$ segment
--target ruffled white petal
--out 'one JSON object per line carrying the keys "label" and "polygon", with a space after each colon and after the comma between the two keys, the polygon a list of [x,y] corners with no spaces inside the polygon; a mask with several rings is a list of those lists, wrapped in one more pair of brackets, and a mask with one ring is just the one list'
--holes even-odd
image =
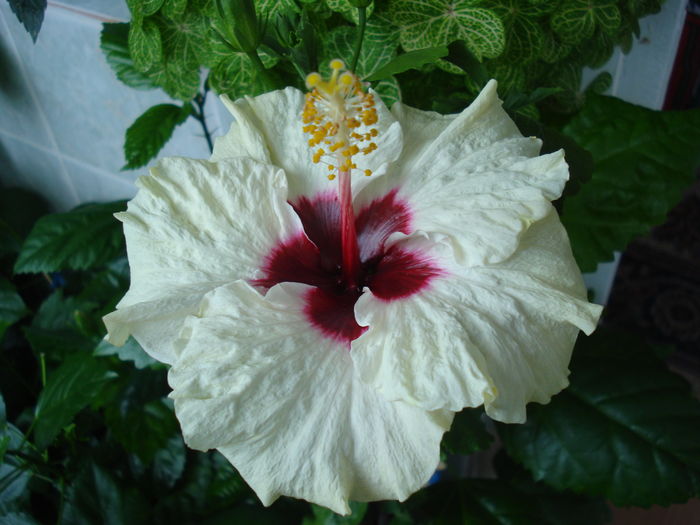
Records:
{"label": "ruffled white petal", "polygon": [[517,128],[502,108],[496,92],[496,84],[493,80],[484,89],[477,99],[459,115],[446,117],[401,106],[394,113],[405,128],[405,148],[399,161],[390,167],[388,175],[373,182],[357,199],[358,208],[376,196],[398,188],[398,197],[407,201],[412,212],[412,225],[415,230],[448,234],[457,262],[471,266],[495,263],[508,257],[516,250],[520,237],[532,223],[542,218],[549,210],[549,201],[558,198],[568,177],[568,168],[562,151],[536,158],[542,143],[537,139],[522,137]]}
{"label": "ruffled white petal", "polygon": [[[289,180],[289,198],[293,201],[300,196],[312,197],[320,192],[331,190],[336,191],[337,182],[327,180],[329,172],[325,164],[313,164],[312,159],[313,151],[308,145],[309,136],[302,131],[301,114],[304,102],[304,94],[295,88],[289,87],[283,90],[271,92],[255,97],[247,97],[233,101],[223,95],[222,100],[233,116],[235,120],[227,134],[216,139],[212,159],[216,161],[227,158],[245,156],[283,168]],[[387,164],[398,157],[402,147],[401,128],[379,97],[375,96],[377,113],[380,121],[375,126],[379,133],[375,140],[378,149],[366,156],[361,154],[352,158],[358,167],[353,173],[353,192],[356,193],[373,179],[385,173]],[[363,175],[365,168],[373,171],[372,178]],[[363,126],[358,129],[362,133],[366,131]]]}
{"label": "ruffled white petal", "polygon": [[218,163],[180,158],[165,159],[147,176],[138,179],[139,193],[129,204],[127,211],[116,215],[123,222],[131,271],[131,287],[114,312],[105,317],[110,340],[119,345],[132,333],[145,350],[159,360],[169,363],[174,359],[174,342],[185,316],[195,312],[203,295],[215,287],[239,279],[256,277],[263,260],[277,242],[302,231],[301,223],[286,199],[286,179],[280,169],[249,159],[230,159]]}
{"label": "ruffled white petal", "polygon": [[[404,399],[428,410],[444,408],[452,410],[483,404],[491,417],[504,422],[524,422],[526,402],[535,401],[544,403],[568,384],[568,364],[579,329],[589,333],[594,329],[601,310],[599,306],[587,303],[585,289],[569,247],[567,236],[554,211],[525,232],[516,253],[500,264],[468,268],[451,262],[439,243],[431,250],[447,274],[432,282],[430,288],[404,300],[384,302],[367,292],[355,304],[356,319],[369,330],[352,343],[351,355],[361,377],[389,399]],[[425,252],[427,244],[423,236],[413,236],[399,241],[406,250],[418,249]]]}
{"label": "ruffled white petal", "polygon": [[215,290],[207,295],[197,316],[188,319],[183,335],[186,344],[169,374],[176,410],[187,443],[198,450],[217,448],[228,458],[267,506],[281,494],[306,499],[344,514],[349,512],[347,500],[405,499],[427,481],[438,463],[440,438],[453,419],[450,411],[427,412],[402,402],[389,402],[357,378],[347,349],[315,332],[303,314],[303,297],[309,288],[305,285],[286,283],[273,287],[265,297],[242,281]]}

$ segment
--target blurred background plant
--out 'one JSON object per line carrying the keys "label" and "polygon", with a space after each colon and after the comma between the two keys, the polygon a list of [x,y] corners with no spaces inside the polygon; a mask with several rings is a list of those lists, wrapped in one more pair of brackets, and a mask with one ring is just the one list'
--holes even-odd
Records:
{"label": "blurred background plant", "polygon": [[[525,425],[496,425],[478,409],[464,409],[443,441],[444,466],[430,486],[403,503],[354,504],[352,517],[343,518],[304,502],[284,498],[265,509],[235,471],[216,451],[205,454],[185,449],[167,394],[166,368],[149,358],[133,339],[119,349],[101,340],[105,332],[101,319],[128,289],[129,276],[121,227],[111,214],[125,208],[125,201],[82,205],[68,212],[49,214],[50,205],[34,192],[3,187],[0,206],[0,523],[302,523],[306,524],[419,523],[599,524],[609,521],[607,501],[619,506],[669,505],[699,496],[700,484],[700,405],[684,380],[663,362],[673,348],[652,346],[633,335],[603,327],[590,338],[582,337],[575,349],[570,387],[545,406],[530,405]],[[638,19],[661,8],[659,0],[421,0],[257,0],[127,0],[132,19],[127,23],[104,23],[100,47],[119,81],[137,90],[163,90],[163,102],[148,109],[125,131],[126,170],[147,165],[187,119],[195,119],[210,150],[213,138],[204,109],[213,92],[237,99],[290,85],[302,88],[306,73],[323,68],[331,58],[342,58],[391,105],[397,101],[447,114],[465,108],[489,78],[497,78],[503,103],[524,134],[542,137],[545,152],[565,147],[572,177],[557,204],[581,269],[589,272],[662,220],[692,180],[700,155],[700,110],[661,113],[603,95],[613,78],[603,72],[582,88],[582,68],[603,65],[617,46],[628,52],[639,33]],[[10,7],[36,41],[47,1],[9,0]]]}

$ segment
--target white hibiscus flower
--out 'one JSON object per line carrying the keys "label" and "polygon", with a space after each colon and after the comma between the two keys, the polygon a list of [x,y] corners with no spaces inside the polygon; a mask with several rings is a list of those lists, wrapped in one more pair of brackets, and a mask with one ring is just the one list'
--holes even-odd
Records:
{"label": "white hibiscus flower", "polygon": [[523,422],[528,401],[544,402],[567,385],[568,361],[579,330],[593,331],[601,308],[589,303],[565,233],[550,202],[559,196],[569,175],[562,151],[539,157],[540,140],[523,137],[500,106],[494,81],[459,115],[444,116],[395,104],[391,111],[358,89],[357,79],[336,63],[331,81],[310,75],[311,97],[291,88],[233,102],[224,99],[236,119],[227,135],[217,140],[212,162],[180,158],[166,159],[138,182],[140,191],[122,214],[132,275],[131,288],[113,313],[105,317],[110,341],[119,345],[132,334],[151,356],[171,365],[169,381],[185,440],[193,449],[218,449],[229,459],[266,505],[282,494],[305,499],[341,513],[349,513],[348,500],[405,499],[428,480],[438,463],[440,439],[451,423],[454,411],[483,404],[490,417],[504,422]]}

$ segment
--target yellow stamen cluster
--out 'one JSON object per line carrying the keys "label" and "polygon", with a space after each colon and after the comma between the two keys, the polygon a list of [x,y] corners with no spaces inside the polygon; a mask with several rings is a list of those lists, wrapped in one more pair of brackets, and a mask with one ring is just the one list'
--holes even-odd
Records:
{"label": "yellow stamen cluster", "polygon": [[[373,94],[363,92],[360,80],[351,71],[341,71],[346,68],[342,60],[336,59],[330,62],[332,73],[329,80],[324,80],[319,73],[312,73],[307,76],[306,83],[311,91],[306,94],[306,101],[302,113],[303,131],[311,136],[308,141],[309,148],[315,149],[312,157],[314,163],[322,162],[326,158],[331,159],[332,163],[328,163],[330,181],[335,178],[334,170],[349,171],[358,167],[353,161],[353,156],[361,153],[367,155],[376,150],[378,146],[371,140],[378,135],[378,129],[370,127],[378,121]],[[368,176],[373,172],[366,168],[363,173]],[[320,144],[325,147],[316,149]],[[359,130],[363,125],[365,130]]]}

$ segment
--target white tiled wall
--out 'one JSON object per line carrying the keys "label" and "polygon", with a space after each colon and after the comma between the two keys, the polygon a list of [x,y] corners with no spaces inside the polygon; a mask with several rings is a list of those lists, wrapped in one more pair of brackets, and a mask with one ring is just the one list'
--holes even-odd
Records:
{"label": "white tiled wall", "polygon": [[[0,179],[11,184],[27,186],[41,192],[61,211],[82,202],[111,200],[130,197],[134,192],[133,180],[146,169],[129,172],[119,171],[124,162],[122,151],[124,131],[150,105],[169,101],[162,91],[136,91],[121,84],[114,76],[105,61],[98,46],[102,21],[127,20],[129,15],[124,0],[66,0],[50,2],[38,41],[34,45],[5,2],[0,0]],[[604,68],[613,74],[612,95],[652,108],[661,108],[684,18],[685,0],[667,0],[661,12],[641,21],[641,37],[628,55],[617,52]],[[160,156],[174,155],[207,158],[209,153],[198,123],[191,119],[178,129]],[[616,267],[615,262],[604,265],[594,274],[586,276],[588,285],[596,291],[596,301],[604,302],[607,298]],[[227,131],[231,117],[215,97],[209,97],[207,115],[214,135]],[[597,72],[588,70],[584,75],[584,84],[594,77]]]}
{"label": "white tiled wall", "polygon": [[[99,46],[102,21],[128,20],[128,10],[121,0],[66,0],[62,2],[50,2],[37,43],[33,43],[4,0],[0,2],[0,177],[6,184],[27,186],[44,194],[58,210],[67,209],[81,202],[119,199],[132,196],[135,190],[133,180],[147,170],[119,171],[125,162],[122,151],[124,131],[148,106],[171,101],[161,90],[139,91],[126,87],[118,81],[105,61]],[[209,152],[198,123],[191,119],[177,129],[162,154],[207,158]],[[213,133],[223,133],[231,122],[227,111],[214,96],[209,95],[206,112]]]}

